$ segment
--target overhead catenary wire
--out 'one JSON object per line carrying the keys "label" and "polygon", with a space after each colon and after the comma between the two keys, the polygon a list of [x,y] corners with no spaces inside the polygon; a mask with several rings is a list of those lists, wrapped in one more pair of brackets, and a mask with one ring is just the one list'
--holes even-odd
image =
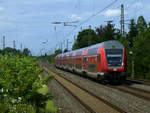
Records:
{"label": "overhead catenary wire", "polygon": [[[79,27],[80,27],[91,19],[104,11],[108,8],[115,4],[118,0],[115,0],[102,9],[95,13],[95,11],[92,12],[94,13],[82,22],[81,21],[78,25],[74,26],[74,27],[68,34],[63,36],[63,39],[70,36],[70,34],[71,36],[73,31],[74,33],[74,29],[75,30]],[[81,7],[80,9],[81,6],[81,2],[80,4],[79,0],[77,0],[77,4],[75,4],[75,9],[78,9],[79,7],[79,12],[81,12]],[[94,9],[94,0],[93,2],[93,11]],[[64,30],[64,29],[63,28],[63,30]]]}
{"label": "overhead catenary wire", "polygon": [[[132,19],[130,18],[135,18],[135,14],[134,16],[135,12],[135,9],[134,12],[131,8],[133,5],[137,0],[133,0],[132,2],[131,0],[131,3],[126,5],[125,9],[124,7],[125,11],[124,15],[126,15],[126,17],[125,21],[129,21]],[[118,22],[120,23],[120,20],[117,20],[121,17],[120,16],[119,14],[118,16],[112,17],[113,22],[119,23]],[[141,7],[137,9],[136,8],[136,13],[137,13],[144,9],[146,7]],[[130,7],[130,12],[125,12],[128,10],[129,10]],[[129,14],[133,16],[132,17],[130,16],[129,15]],[[126,23],[124,24],[128,24],[130,23]],[[119,7],[120,7],[120,6],[119,5]],[[127,18],[128,18],[128,19],[127,20]]]}
{"label": "overhead catenary wire", "polygon": [[71,36],[69,35],[72,34],[73,31],[84,24],[92,18],[96,16],[104,11],[108,8],[110,7],[118,1],[119,0],[115,0],[109,4],[105,7],[96,13],[91,15],[92,16],[90,16],[85,20],[77,25],[78,26],[74,28],[65,36],[67,37]]}
{"label": "overhead catenary wire", "polygon": [[101,10],[87,18],[85,21],[81,22],[78,26],[80,26],[88,21],[92,18],[103,12],[105,10],[110,7],[118,1],[119,0],[116,0],[112,2]]}

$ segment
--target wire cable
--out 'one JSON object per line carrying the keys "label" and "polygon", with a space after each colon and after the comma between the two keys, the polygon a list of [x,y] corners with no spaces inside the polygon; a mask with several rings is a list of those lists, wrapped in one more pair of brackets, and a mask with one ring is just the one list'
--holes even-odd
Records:
{"label": "wire cable", "polygon": [[115,0],[109,4],[101,10],[87,18],[87,19],[80,23],[78,23],[80,24],[76,26],[78,27],[76,27],[69,32],[66,36],[67,37],[69,37],[73,31],[79,27],[84,24],[92,18],[103,12],[105,10],[110,7],[118,1],[119,0]]}

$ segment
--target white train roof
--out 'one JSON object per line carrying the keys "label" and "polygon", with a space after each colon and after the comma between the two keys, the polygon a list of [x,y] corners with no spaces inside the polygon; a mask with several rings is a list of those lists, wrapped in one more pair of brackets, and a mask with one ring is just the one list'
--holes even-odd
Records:
{"label": "white train roof", "polygon": [[85,50],[89,49],[87,50],[91,49],[98,48],[102,46],[104,46],[105,49],[123,49],[124,47],[121,43],[116,40],[111,40],[107,41],[93,45],[91,45],[91,46],[79,49],[64,53],[57,55],[59,57],[65,54],[66,55],[67,54],[71,54],[75,52],[79,52]]}

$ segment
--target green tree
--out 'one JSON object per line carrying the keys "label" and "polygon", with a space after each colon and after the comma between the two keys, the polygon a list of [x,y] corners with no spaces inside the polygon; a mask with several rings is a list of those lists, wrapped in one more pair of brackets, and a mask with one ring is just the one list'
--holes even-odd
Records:
{"label": "green tree", "polygon": [[115,39],[114,33],[115,35],[115,29],[113,24],[107,24],[107,27],[106,25],[102,33],[101,37],[102,41],[113,40]]}
{"label": "green tree", "polygon": [[64,53],[68,52],[68,49],[66,49],[65,48]]}
{"label": "green tree", "polygon": [[145,79],[145,78],[150,80],[150,49],[149,51],[150,45],[150,27],[145,33],[141,33],[143,34],[137,36],[134,41],[135,43],[135,45],[133,49],[133,53],[135,60],[135,69],[137,77],[140,78]]}
{"label": "green tree", "polygon": [[101,24],[100,26],[96,28],[96,32],[100,40],[100,42],[103,42],[104,40],[102,36],[103,31],[104,33],[104,28]]}
{"label": "green tree", "polygon": [[62,51],[61,49],[57,49],[59,50],[55,50],[55,53],[50,55],[47,57],[47,61],[51,62],[49,63],[54,63],[54,60],[57,55],[63,52]]}
{"label": "green tree", "polygon": [[138,33],[137,30],[136,24],[134,19],[131,19],[130,22],[129,27],[129,31],[128,36],[130,40],[130,38],[133,39],[133,37],[136,37]]}
{"label": "green tree", "polygon": [[55,51],[56,56],[57,55],[63,52],[61,51],[63,50],[59,49]]}
{"label": "green tree", "polygon": [[31,51],[27,48],[26,47],[23,51],[23,55],[27,56],[31,56]]}
{"label": "green tree", "polygon": [[147,24],[143,16],[139,16],[139,19],[138,17],[136,28],[137,26],[137,30],[139,34],[146,31],[147,27]]}
{"label": "green tree", "polygon": [[8,47],[2,50],[0,50],[0,54],[5,55],[12,55],[10,56],[15,55],[21,55],[23,53],[21,51],[13,48]]}
{"label": "green tree", "polygon": [[89,46],[100,42],[100,41],[95,31],[91,29],[86,29],[80,32],[79,33],[77,37],[77,39],[73,46],[73,50],[76,49],[77,49]]}
{"label": "green tree", "polygon": [[132,19],[130,21],[129,28],[129,32],[127,36],[128,39],[130,44],[128,45],[132,47],[134,45],[133,42],[134,38],[138,35],[138,33],[135,21],[136,20]]}
{"label": "green tree", "polygon": [[150,28],[150,21],[148,24],[148,28]]}
{"label": "green tree", "polygon": [[2,50],[0,50],[0,54],[4,56],[4,55],[11,56],[31,56],[31,51],[27,48],[26,48],[22,51],[18,49],[8,47]]}

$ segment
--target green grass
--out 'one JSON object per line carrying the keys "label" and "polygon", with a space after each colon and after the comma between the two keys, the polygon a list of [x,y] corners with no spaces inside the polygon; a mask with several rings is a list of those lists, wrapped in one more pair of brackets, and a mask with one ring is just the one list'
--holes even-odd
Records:
{"label": "green grass", "polygon": [[53,78],[55,77],[51,74],[49,74],[45,75],[45,77],[43,79],[44,82],[46,83]]}
{"label": "green grass", "polygon": [[38,93],[45,95],[49,92],[49,88],[45,85],[43,85],[42,88],[38,89]]}
{"label": "green grass", "polygon": [[57,108],[53,101],[49,100],[46,102],[46,108],[45,106],[46,113],[57,113]]}

